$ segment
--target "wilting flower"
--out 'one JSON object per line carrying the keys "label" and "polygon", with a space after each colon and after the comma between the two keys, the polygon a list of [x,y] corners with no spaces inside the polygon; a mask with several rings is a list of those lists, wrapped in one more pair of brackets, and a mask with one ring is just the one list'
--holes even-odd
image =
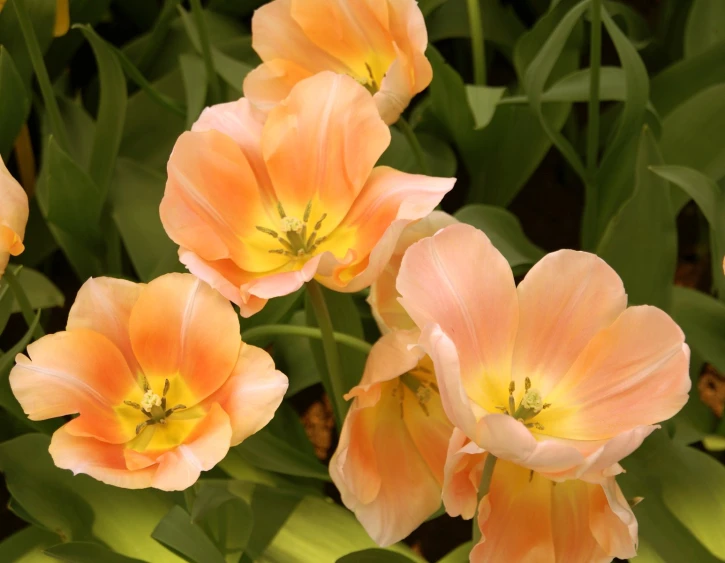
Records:
{"label": "wilting flower", "polygon": [[429,214],[456,180],[407,174],[374,164],[390,142],[390,134],[365,89],[349,77],[325,72],[297,84],[288,98],[273,110],[263,126],[254,119],[247,99],[206,109],[192,131],[183,134],[177,142],[168,165],[168,180],[161,208],[161,219],[168,234],[180,247],[180,260],[194,273],[241,307],[241,315],[248,316],[260,310],[269,298],[290,294],[313,278],[329,288],[350,293],[369,286],[387,262],[403,229],[411,222]]}
{"label": "wilting flower", "polygon": [[433,359],[444,408],[452,422],[483,450],[557,480],[581,477],[592,481],[622,469],[612,466],[634,450],[657,427],[653,424],[671,417],[687,402],[689,388],[689,350],[681,330],[667,314],[653,306],[626,307],[626,295],[620,278],[605,262],[592,254],[567,250],[551,253],[534,266],[517,288],[509,265],[481,231],[466,225],[453,225],[411,246],[404,257],[397,283],[403,306],[422,331],[421,345]]}
{"label": "wilting flower", "polygon": [[330,71],[351,76],[372,93],[380,114],[387,124],[395,123],[414,95],[428,86],[432,78],[431,65],[424,55],[428,40],[423,16],[415,0],[363,0],[352,2],[348,0],[276,0],[257,9],[252,20],[253,47],[263,61],[262,65],[247,75],[244,84],[244,95],[262,110],[269,110],[286,97],[296,83],[317,73]]}
{"label": "wilting flower", "polygon": [[613,477],[607,477],[598,485],[579,480],[569,480],[557,483],[537,473],[504,460],[498,460],[494,467],[488,492],[476,507],[478,488],[487,454],[467,439],[463,433],[456,429],[451,440],[445,475],[444,503],[450,514],[471,518],[477,509],[481,538],[469,556],[472,563],[507,563],[515,561],[534,561],[538,563],[562,563],[577,562],[606,563],[615,557],[626,559],[636,556],[638,528],[636,518]]}
{"label": "wilting flower", "polygon": [[429,215],[417,222],[411,224],[404,230],[388,263],[370,287],[370,292],[368,300],[373,315],[381,332],[386,335],[390,330],[401,329],[415,329],[415,324],[398,300],[400,296],[396,288],[396,281],[403,255],[409,246],[423,238],[431,236],[441,229],[445,227],[458,222],[455,218],[442,211],[434,211]]}
{"label": "wilting flower", "polygon": [[28,197],[25,191],[9,172],[0,157],[0,277],[4,273],[8,263],[10,255],[17,256],[24,251],[23,240],[29,213]]}
{"label": "wilting flower", "polygon": [[369,356],[361,383],[345,397],[354,399],[343,426],[338,447],[330,462],[330,475],[341,493],[344,504],[354,512],[369,534],[379,545],[386,546],[405,538],[440,507],[445,458],[452,427],[443,411],[430,359],[414,346],[418,338],[418,331],[396,331],[383,336],[374,346]]}
{"label": "wilting flower", "polygon": [[204,283],[188,274],[167,274],[146,285],[108,278],[91,279],[83,285],[71,310],[66,331],[44,337],[28,346],[28,357],[19,354],[10,376],[10,387],[31,421],[79,413],[76,417],[55,432],[49,449],[56,466],[91,476],[106,483],[125,488],[153,487],[165,490],[184,490],[196,481],[202,470],[208,470],[224,458],[228,450],[270,422],[288,386],[287,378],[275,368],[267,352],[241,342],[239,320],[230,303]]}

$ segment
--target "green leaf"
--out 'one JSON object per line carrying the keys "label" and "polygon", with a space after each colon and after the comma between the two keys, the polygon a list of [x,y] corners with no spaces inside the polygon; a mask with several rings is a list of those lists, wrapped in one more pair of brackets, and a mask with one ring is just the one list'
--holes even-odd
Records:
{"label": "green leaf", "polygon": [[312,478],[330,482],[330,477],[326,467],[321,464],[313,455],[292,446],[284,440],[272,434],[269,430],[265,428],[245,440],[234,448],[243,459],[254,466],[266,470],[284,474]]}
{"label": "green leaf", "polygon": [[466,85],[466,93],[468,98],[468,102],[474,117],[476,129],[481,129],[487,126],[491,121],[496,110],[496,106],[503,95],[506,89],[502,88],[472,85]]}
{"label": "green leaf", "polygon": [[648,46],[652,40],[652,34],[647,20],[634,8],[624,3],[611,1],[606,1],[605,6],[609,14],[613,17],[618,17],[623,20],[627,28],[628,38],[636,49],[641,50]]}
{"label": "green leaf", "polygon": [[[416,131],[416,135],[426,155],[431,171],[431,175],[438,177],[450,177],[455,176],[457,167],[456,155],[448,144],[439,137],[420,131]],[[409,143],[403,134],[396,128],[390,128],[391,143],[378,161],[377,166],[388,166],[402,172],[419,173],[419,163]]]}
{"label": "green leaf", "polygon": [[98,68],[100,87],[100,97],[98,113],[96,121],[96,132],[89,165],[89,175],[99,188],[102,202],[104,201],[109,188],[122,137],[127,106],[127,95],[125,75],[119,61],[111,47],[102,39],[95,32],[90,26],[73,26],[79,28],[93,49]]}
{"label": "green leaf", "polygon": [[518,218],[504,208],[485,205],[468,205],[458,211],[454,216],[460,221],[472,225],[481,230],[487,235],[495,247],[504,255],[511,267],[515,269],[524,266],[530,267],[543,257],[545,253],[528,239],[524,233]]}
{"label": "green leaf", "polygon": [[55,559],[71,563],[96,563],[100,561],[104,563],[143,563],[143,561],[138,559],[127,557],[113,552],[99,544],[91,542],[70,542],[60,544],[46,549],[44,553]]}
{"label": "green leaf", "polygon": [[[28,52],[15,11],[11,3],[6,8],[0,11],[0,36],[3,46],[10,54],[25,85],[29,91],[31,79],[33,75],[33,69]],[[55,18],[55,3],[44,0],[25,0],[25,5],[40,48],[44,54],[53,40],[53,30]]]}
{"label": "green leaf", "polygon": [[176,504],[158,524],[151,535],[156,540],[191,563],[225,563],[225,559],[203,530],[194,524],[186,511]]}
{"label": "green leaf", "polygon": [[378,548],[371,548],[351,553],[337,559],[337,563],[409,563],[414,560],[400,553]]}
{"label": "green leaf", "polygon": [[661,166],[652,166],[651,170],[657,175],[679,187],[692,199],[696,202],[701,211],[713,228],[719,223],[716,214],[718,202],[722,196],[720,187],[713,180],[696,170],[683,166],[663,165]]}
{"label": "green leaf", "polygon": [[706,361],[712,364],[720,373],[725,372],[725,347],[721,344],[725,338],[725,304],[710,296],[692,289],[675,286],[672,290],[672,316],[686,334],[688,345]]}
{"label": "green leaf", "polygon": [[118,162],[109,197],[111,213],[133,265],[141,280],[147,282],[163,274],[175,271],[184,271],[178,260],[178,246],[169,239],[164,230],[159,217],[159,206],[164,193],[165,181],[164,176],[122,157]]}
{"label": "green leaf", "polygon": [[203,61],[199,56],[193,55],[180,55],[179,60],[186,96],[186,128],[190,130],[192,125],[198,118],[204,107],[207,94],[207,86],[205,70]]}
{"label": "green leaf", "polygon": [[260,325],[274,324],[278,324],[284,320],[290,312],[297,308],[302,302],[302,295],[305,290],[301,289],[285,296],[270,299],[262,310],[249,318],[240,318],[241,323],[242,337],[244,331]]}
{"label": "green leaf", "polygon": [[58,543],[58,539],[57,535],[37,527],[31,526],[23,529],[5,538],[0,544],[0,552],[7,561],[15,563],[49,563],[54,560],[42,553],[44,549]]}
{"label": "green leaf", "polygon": [[685,32],[684,45],[685,59],[701,54],[712,46],[725,41],[725,3],[720,0],[694,0],[688,16]]}
{"label": "green leaf", "polygon": [[[23,268],[18,275],[18,281],[21,285],[27,296],[33,309],[44,309],[63,306],[65,301],[63,294],[50,280],[38,271],[28,268]],[[13,313],[20,311],[20,306],[15,299],[12,308]]]}
{"label": "green leaf", "polygon": [[12,111],[0,111],[0,155],[4,160],[8,158],[14,142],[30,111],[31,100],[28,92],[7,49],[0,44],[0,107],[7,108],[12,107]]}
{"label": "green leaf", "polygon": [[663,134],[661,140],[662,152],[668,164],[686,166],[700,171],[717,182],[725,176],[725,84],[721,84],[703,90],[669,113],[663,120]]}
{"label": "green leaf", "polygon": [[110,549],[122,555],[147,561],[160,561],[174,563],[182,561],[149,537],[157,522],[169,511],[173,503],[173,496],[153,489],[131,490],[105,485],[85,475],[73,476],[71,472],[55,467],[48,452],[50,438],[34,432],[0,444],[0,468],[4,473],[9,492],[30,516],[46,528],[55,532],[65,541],[101,541]]}
{"label": "green leaf", "polygon": [[[285,373],[289,380],[289,387],[287,391],[287,397],[292,396],[305,389],[320,382],[319,369],[311,347],[311,338],[285,335],[279,337],[274,340],[275,359],[279,369]],[[294,326],[306,326],[306,315],[304,311],[297,311],[287,323]]]}
{"label": "green leaf", "polygon": [[649,166],[662,164],[662,156],[650,130],[646,127],[642,129],[636,161],[634,193],[609,223],[596,252],[621,276],[631,304],[652,304],[668,312],[670,303],[671,286],[675,271],[677,255],[677,236],[675,220],[670,199],[670,186],[651,171]]}
{"label": "green leaf", "polygon": [[473,547],[471,542],[467,542],[459,546],[450,552],[445,556],[436,563],[467,563],[469,559],[469,554]]}

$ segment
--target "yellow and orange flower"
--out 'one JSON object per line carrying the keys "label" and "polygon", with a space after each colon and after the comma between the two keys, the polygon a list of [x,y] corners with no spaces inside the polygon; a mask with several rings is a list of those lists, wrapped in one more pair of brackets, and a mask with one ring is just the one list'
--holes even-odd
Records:
{"label": "yellow and orange flower", "polygon": [[287,99],[271,111],[263,126],[255,117],[247,99],[206,109],[192,130],[178,139],[168,164],[168,180],[160,211],[165,231],[180,247],[180,258],[189,270],[240,306],[242,316],[249,316],[260,310],[269,298],[290,294],[313,278],[332,289],[351,293],[369,286],[387,263],[405,226],[431,212],[456,180],[406,174],[387,167],[373,167],[390,142],[390,134],[366,90],[351,78],[325,71],[296,85]]}
{"label": "yellow and orange flower", "polygon": [[23,240],[29,213],[28,197],[25,191],[9,172],[0,157],[0,277],[4,274],[10,255],[17,256],[24,251]]}
{"label": "yellow and orange flower", "polygon": [[371,92],[382,117],[388,125],[395,122],[414,96],[430,85],[433,69],[425,56],[428,40],[424,19],[416,0],[275,0],[256,10],[252,22],[253,47],[263,61],[262,65],[247,75],[244,84],[244,95],[263,111],[268,111],[287,96],[296,83],[317,73],[330,71],[351,76]]}
{"label": "yellow and orange flower", "polygon": [[153,487],[165,490],[184,490],[225,457],[228,450],[270,422],[288,387],[287,378],[277,370],[267,352],[241,342],[239,320],[230,303],[204,283],[188,274],[167,274],[146,285],[108,278],[91,279],[83,285],[71,310],[66,331],[44,337],[28,346],[28,357],[19,354],[10,376],[10,387],[31,421],[79,413],[54,433],[49,450],[56,466],[91,476],[106,483],[125,488]]}
{"label": "yellow and orange flower", "polygon": [[682,331],[666,313],[652,306],[628,307],[621,279],[603,260],[590,253],[563,250],[548,255],[532,268],[517,288],[509,265],[482,232],[468,225],[451,225],[410,247],[403,259],[397,283],[402,305],[422,331],[420,344],[433,360],[443,403],[450,420],[483,450],[556,480],[582,478],[593,482],[622,470],[617,463],[636,449],[660,422],[675,415],[687,401],[691,384],[689,374],[689,350]]}
{"label": "yellow and orange flower", "polygon": [[449,514],[471,519],[477,510],[481,538],[470,554],[471,563],[509,563],[515,561],[530,561],[538,563],[564,563],[575,562],[608,563],[615,557],[626,559],[636,556],[638,529],[636,518],[613,477],[607,477],[598,485],[579,480],[555,482],[537,473],[504,460],[498,460],[494,467],[488,492],[476,507],[478,488],[487,454],[467,439],[461,431],[456,430],[451,440],[445,475],[444,501]]}
{"label": "yellow and orange flower", "polygon": [[381,546],[388,546],[406,537],[439,508],[447,447],[453,428],[443,411],[430,359],[414,346],[419,332],[398,330],[383,336],[373,347],[368,359],[362,381],[345,397],[354,399],[343,426],[338,447],[330,462],[330,474],[342,497],[343,503],[354,512],[370,536]]}

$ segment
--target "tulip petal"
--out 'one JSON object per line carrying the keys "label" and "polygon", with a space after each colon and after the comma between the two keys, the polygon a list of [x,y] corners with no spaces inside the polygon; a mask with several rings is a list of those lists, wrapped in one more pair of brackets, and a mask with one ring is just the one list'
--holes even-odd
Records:
{"label": "tulip petal", "polygon": [[614,478],[609,478],[599,487],[589,487],[590,497],[589,509],[590,529],[596,540],[606,554],[613,555],[621,559],[630,559],[636,556],[638,541],[638,524],[630,506]]}
{"label": "tulip petal", "polygon": [[684,342],[684,333],[668,315],[655,307],[637,306],[624,311],[613,324],[596,335],[582,352],[559,384],[545,399],[553,405],[537,417],[548,435],[577,440],[597,440],[608,439],[639,426],[653,424],[669,418],[678,412],[687,401],[691,383],[689,375],[689,349]]}
{"label": "tulip petal", "polygon": [[91,330],[106,337],[120,350],[133,374],[138,373],[140,368],[132,350],[129,334],[129,320],[132,309],[144,285],[119,279],[104,277],[90,279],[81,287],[71,308],[68,317],[67,330],[86,329]]}
{"label": "tulip petal", "polygon": [[322,226],[321,235],[325,235],[340,222],[363,187],[375,163],[390,143],[390,132],[382,120],[368,92],[351,77],[324,72],[298,83],[285,101],[270,112],[262,137],[262,151],[277,195],[287,215],[302,219],[307,206],[312,201],[310,223],[315,224],[325,212],[328,216]]}
{"label": "tulip petal", "polygon": [[[507,405],[512,355],[518,319],[518,304],[513,276],[507,261],[493,246],[485,234],[471,226],[460,224],[450,226],[410,247],[403,259],[397,284],[403,306],[420,328],[434,322],[456,346],[463,385],[469,396],[488,412],[496,412],[497,407]],[[438,377],[447,377],[453,370],[435,363]],[[455,424],[454,415],[446,408],[448,415]],[[429,355],[435,359],[434,354],[426,348]]]}
{"label": "tulip petal", "polygon": [[79,417],[73,420],[67,430],[74,429],[75,433],[93,436],[105,441],[115,443],[125,442],[133,436],[133,427],[122,424],[116,412],[122,404],[123,400],[139,388],[120,351],[105,336],[86,329],[79,329],[45,336],[27,347],[29,358],[21,354],[16,357],[16,366],[12,369],[9,379],[13,393],[31,420],[40,420],[78,413]]}
{"label": "tulip petal", "polygon": [[288,378],[277,370],[271,357],[267,352],[254,346],[243,344],[233,373],[223,386],[204,401],[207,405],[218,403],[229,416],[232,429],[231,445],[235,446],[264,427],[272,419],[284,396],[288,387]]}
{"label": "tulip petal", "polygon": [[290,60],[280,59],[270,59],[248,73],[245,78],[243,87],[245,96],[261,111],[268,112],[288,96],[295,84],[314,75],[311,71]]}
{"label": "tulip petal", "polygon": [[55,464],[58,468],[71,470],[75,474],[86,474],[102,482],[113,486],[130,489],[138,489],[150,487],[156,467],[132,471],[127,469],[124,457],[124,446],[120,444],[110,444],[88,437],[79,437],[68,433],[64,426],[53,434],[49,450]]}
{"label": "tulip petal", "polygon": [[197,481],[201,472],[210,470],[225,457],[229,450],[232,433],[229,415],[219,406],[214,404],[204,419],[200,421],[184,442],[173,450],[163,454],[158,459],[158,467],[152,481],[152,486],[159,489],[169,491],[186,489]]}
{"label": "tulip petal", "polygon": [[524,378],[528,376],[545,397],[564,376],[587,344],[599,331],[609,326],[626,309],[626,296],[621,280],[614,270],[594,254],[569,250],[562,250],[547,255],[532,268],[517,288],[520,314],[513,361],[513,377],[518,387],[523,385]]}
{"label": "tulip petal", "polygon": [[178,374],[185,385],[175,381],[171,385],[168,396],[170,405],[180,403],[190,407],[202,400],[222,386],[230,375],[237,361],[240,349],[239,322],[238,317],[227,300],[204,283],[188,274],[167,274],[149,283],[142,291],[130,317],[130,334],[133,350],[153,389],[161,389],[164,379],[171,379]]}
{"label": "tulip petal", "polygon": [[460,429],[455,428],[450,438],[444,470],[444,481],[442,495],[442,499],[447,512],[451,517],[460,516],[465,519],[473,518],[478,506],[478,491],[485,459],[485,451],[472,442]]}
{"label": "tulip petal", "polygon": [[24,247],[22,243],[24,236],[29,213],[28,197],[25,191],[7,169],[1,157],[0,160],[0,201],[3,205],[0,209],[0,277],[4,274],[10,255],[17,256],[23,251]]}

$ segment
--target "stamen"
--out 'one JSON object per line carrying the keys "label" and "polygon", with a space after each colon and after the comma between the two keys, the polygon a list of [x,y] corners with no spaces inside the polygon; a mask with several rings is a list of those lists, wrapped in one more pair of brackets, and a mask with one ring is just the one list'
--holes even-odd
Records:
{"label": "stamen", "polygon": [[307,247],[310,248],[314,246],[314,244],[316,237],[317,233],[315,230],[309,237],[306,244]]}
{"label": "stamen", "polygon": [[186,409],[186,406],[182,404],[177,404],[177,405],[173,407],[170,409],[166,410],[165,415],[165,416],[169,416],[174,412],[180,410]]}
{"label": "stamen", "polygon": [[126,405],[136,409],[141,410],[141,406],[137,403],[132,401],[126,400],[124,402]]}
{"label": "stamen", "polygon": [[292,232],[299,233],[305,225],[299,218],[287,216],[283,218],[282,217],[281,226],[283,232],[288,233]]}
{"label": "stamen", "polygon": [[146,392],[150,390],[150,387],[147,379],[145,375],[142,375],[142,384],[144,392]]}
{"label": "stamen", "polygon": [[151,412],[154,407],[160,407],[162,403],[161,397],[160,397],[151,390],[150,389],[145,392],[140,405],[142,409],[147,412]]}
{"label": "stamen", "polygon": [[515,407],[515,401],[513,397],[513,393],[515,392],[515,382],[510,380],[509,387],[509,394],[508,405],[510,416],[514,416],[516,408]]}
{"label": "stamen", "polygon": [[286,216],[286,214],[282,206],[281,202],[278,201],[277,205],[277,209],[279,214],[281,218],[285,218]]}
{"label": "stamen", "polygon": [[170,383],[168,379],[165,379],[164,388],[163,387],[162,397],[165,397],[168,392],[170,385]]}
{"label": "stamen", "polygon": [[327,216],[327,213],[323,213],[323,214],[315,225],[315,231],[319,230],[321,227],[324,220]]}
{"label": "stamen", "polygon": [[312,204],[312,201],[309,201],[305,209],[303,217],[303,220],[306,224],[309,220],[311,211]]}
{"label": "stamen", "polygon": [[531,387],[531,382],[529,377],[526,377],[525,380],[525,391],[529,391],[529,390]]}
{"label": "stamen", "polygon": [[275,254],[287,254],[287,252],[283,249],[272,249],[267,251],[270,253]]}
{"label": "stamen", "polygon": [[277,232],[271,229],[264,227],[260,226],[256,226],[256,229],[262,232],[271,236],[276,239],[277,239],[279,235],[278,234]]}

